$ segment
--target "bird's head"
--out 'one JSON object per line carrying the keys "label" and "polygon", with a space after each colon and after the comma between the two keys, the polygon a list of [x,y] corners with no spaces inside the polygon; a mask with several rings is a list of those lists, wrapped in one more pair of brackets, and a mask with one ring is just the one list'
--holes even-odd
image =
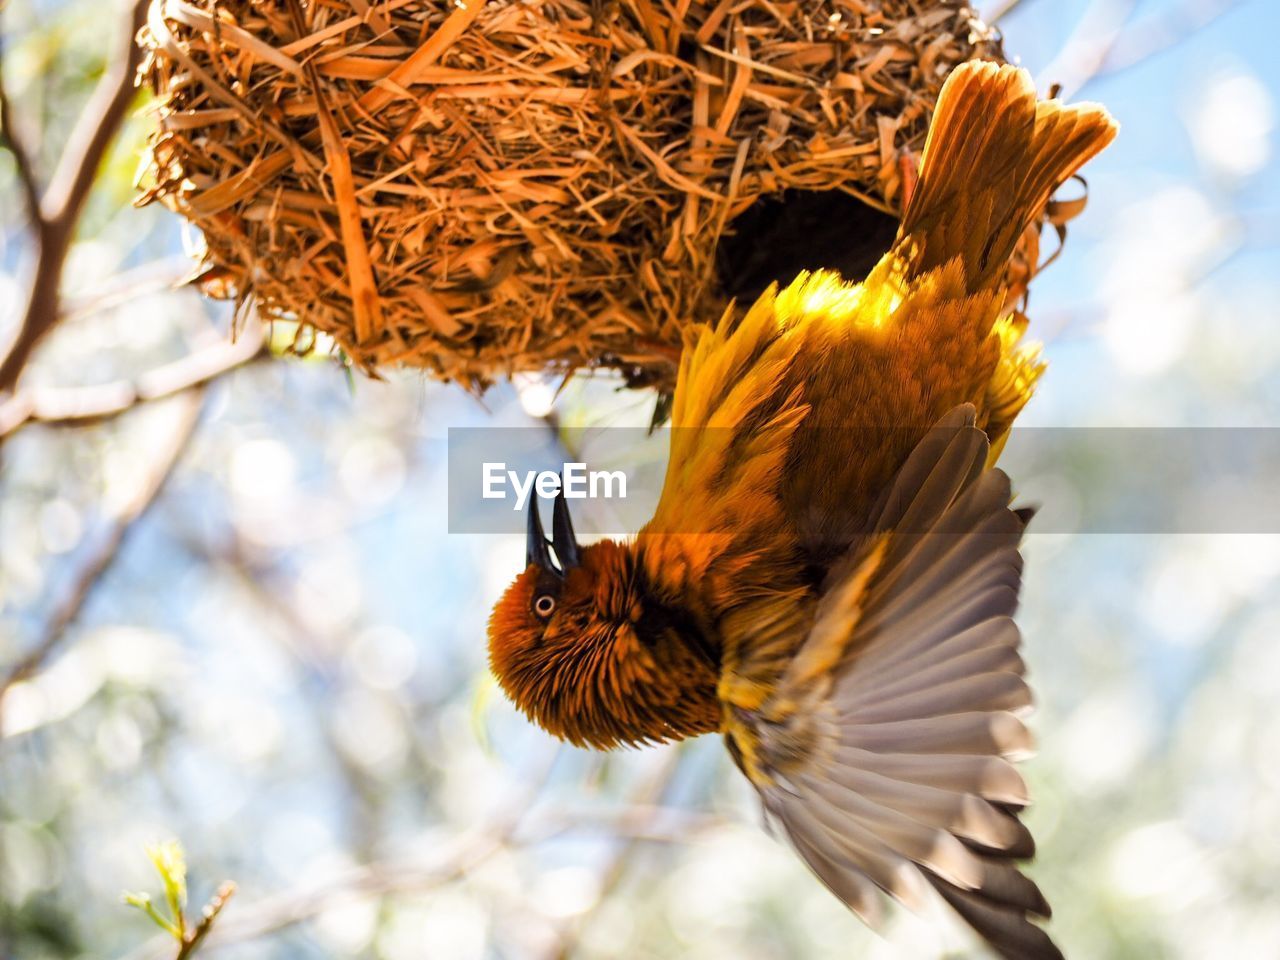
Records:
{"label": "bird's head", "polygon": [[634,544],[603,540],[584,547],[576,542],[563,489],[555,500],[552,539],[545,537],[535,497],[529,507],[526,566],[494,607],[488,628],[490,667],[506,693],[524,713],[550,733],[575,744],[603,748],[673,739],[714,729],[719,717],[698,706],[698,692],[713,694],[716,675],[695,628],[655,597],[641,569]]}

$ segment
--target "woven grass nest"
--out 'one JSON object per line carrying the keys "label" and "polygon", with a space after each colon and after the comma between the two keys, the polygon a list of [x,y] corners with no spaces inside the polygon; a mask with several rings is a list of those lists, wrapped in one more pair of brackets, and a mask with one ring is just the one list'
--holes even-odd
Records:
{"label": "woven grass nest", "polygon": [[[207,249],[197,278],[206,292],[328,333],[365,370],[407,364],[476,389],[513,372],[606,367],[621,370],[630,385],[670,387],[685,325],[717,317],[733,296],[752,297],[771,279],[789,280],[801,267],[832,266],[857,275],[885,249],[897,222],[902,151],[921,149],[933,101],[949,69],[968,58],[1003,59],[999,39],[962,3],[922,0],[155,0],[140,39],[146,51],[141,75],[158,96],[144,202],[159,199],[203,230]],[[1026,280],[1038,255],[1031,235],[1014,270]]]}

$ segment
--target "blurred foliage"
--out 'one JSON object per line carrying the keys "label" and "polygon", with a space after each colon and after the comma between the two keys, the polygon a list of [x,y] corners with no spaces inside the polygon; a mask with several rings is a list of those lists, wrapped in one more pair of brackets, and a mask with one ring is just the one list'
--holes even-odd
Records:
{"label": "blurred foliage", "polygon": [[[444,444],[448,426],[539,426],[555,384],[495,387],[481,402],[408,373],[348,388],[342,366],[283,358],[238,369],[208,388],[194,434],[182,436],[181,399],[151,405],[89,428],[27,427],[5,444],[0,476],[0,666],[25,653],[110,531],[116,512],[173,443],[182,455],[154,505],[131,529],[43,668],[0,700],[0,956],[27,959],[172,957],[172,939],[144,943],[137,917],[119,906],[118,891],[154,885],[140,852],[156,836],[182,836],[199,876],[236,877],[242,893],[217,923],[201,955],[249,958],[744,958],[976,956],[976,947],[942,914],[920,918],[895,910],[882,938],[861,928],[759,824],[759,810],[714,737],[679,747],[598,756],[556,745],[511,709],[487,679],[483,630],[490,603],[523,561],[523,538],[449,535]],[[1031,765],[1037,877],[1057,910],[1052,929],[1071,955],[1092,958],[1272,958],[1279,952],[1280,780],[1273,754],[1280,737],[1280,542],[1273,536],[1038,535],[1029,537],[1023,617],[1042,753]],[[1228,12],[1158,56],[1095,79],[1080,94],[1107,101],[1125,125],[1121,141],[1090,170],[1090,207],[1032,296],[1031,316],[1052,365],[1027,422],[1060,425],[1280,425],[1280,286],[1273,212],[1280,200],[1271,132],[1280,77],[1270,45],[1280,13],[1258,1]],[[112,153],[66,275],[71,314],[27,371],[29,384],[90,385],[145,372],[227,334],[228,310],[171,284],[188,271],[182,226],[161,210],[129,208],[139,119]],[[8,3],[6,78],[28,126],[47,125],[40,158],[45,169],[101,64],[104,6],[94,0]],[[1034,69],[1052,63],[1085,4],[1024,0],[1004,24],[1008,45]],[[647,427],[654,401],[600,381],[572,383],[555,403],[561,423]],[[0,337],[12,322],[30,252],[7,159],[0,160]],[[1017,478],[1028,500],[1111,496],[1101,463],[1078,481],[1050,475]],[[1140,5],[1146,17],[1182,7],[1164,0]],[[271,341],[281,353],[293,333],[276,325]]]}

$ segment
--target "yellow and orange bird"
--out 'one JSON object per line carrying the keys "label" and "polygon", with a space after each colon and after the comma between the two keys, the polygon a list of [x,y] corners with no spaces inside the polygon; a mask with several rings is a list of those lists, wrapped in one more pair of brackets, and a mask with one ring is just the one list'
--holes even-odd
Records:
{"label": "yellow and orange bird", "polygon": [[1060,184],[1113,139],[1117,126],[1101,106],[1040,101],[1025,70],[973,62],[957,68],[944,84],[897,241],[862,283],[846,283],[832,273],[802,274],[781,292],[770,287],[741,319],[694,330],[686,344],[674,397],[669,463],[655,516],[634,539],[577,545],[563,495],[556,499],[552,539],[546,540],[535,503],[530,509],[528,564],[491,613],[490,664],[505,691],[528,716],[560,739],[601,749],[721,732],[735,761],[813,872],[852,910],[872,921],[882,905],[877,889],[917,906],[932,886],[1004,958],[1057,958],[1063,955],[1033,919],[1049,917],[1047,900],[1014,863],[1033,854],[1033,839],[1018,817],[1029,795],[1012,761],[1032,746],[1019,715],[1030,703],[1013,619],[1020,582],[1019,544],[1028,513],[1011,509],[1009,480],[991,461],[1042,370],[1035,351],[1020,344],[1001,281],[1018,239]]}

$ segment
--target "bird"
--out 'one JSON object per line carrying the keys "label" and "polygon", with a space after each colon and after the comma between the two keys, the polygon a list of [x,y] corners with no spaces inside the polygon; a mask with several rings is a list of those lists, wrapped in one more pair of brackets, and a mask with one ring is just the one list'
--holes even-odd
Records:
{"label": "bird", "polygon": [[1009,306],[1004,276],[1017,244],[1057,188],[1114,139],[1118,126],[1101,105],[1040,99],[1026,70],[975,60],[953,70],[942,86],[896,239],[861,283],[828,271],[802,272],[784,288],[772,284],[749,308],[688,331],[671,408],[668,464],[654,516],[630,539],[578,543],[563,488],[555,497],[549,538],[535,497],[528,510],[526,565],[492,609],[488,627],[490,669],[511,701],[545,731],[572,744],[606,750],[719,733],[735,765],[759,794],[766,817],[835,896],[874,927],[889,897],[921,909],[935,892],[1002,958],[1062,958],[1042,924],[1052,913],[1043,892],[1018,867],[1034,854],[1034,838],[1019,816],[1031,798],[1016,763],[1034,747],[1023,717],[1031,703],[1014,616],[1021,580],[1020,540],[1033,511],[1012,506],[1010,479],[994,462],[1045,366]]}

